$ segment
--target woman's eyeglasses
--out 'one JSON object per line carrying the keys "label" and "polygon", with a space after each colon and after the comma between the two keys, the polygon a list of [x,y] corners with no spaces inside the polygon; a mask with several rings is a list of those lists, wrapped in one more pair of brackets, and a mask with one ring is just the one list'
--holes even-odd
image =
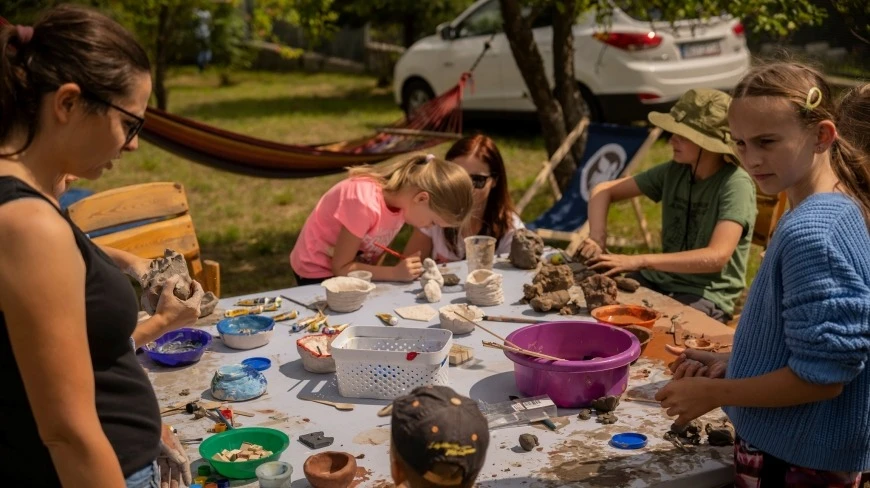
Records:
{"label": "woman's eyeglasses", "polygon": [[127,126],[126,140],[122,147],[126,147],[140,132],[145,123],[145,119],[91,93],[87,92],[83,92],[84,97],[96,102],[103,104],[120,112],[134,119],[134,120],[124,124]]}
{"label": "woman's eyeglasses", "polygon": [[470,176],[473,184],[473,189],[483,189],[488,181],[492,176],[490,175],[471,174]]}

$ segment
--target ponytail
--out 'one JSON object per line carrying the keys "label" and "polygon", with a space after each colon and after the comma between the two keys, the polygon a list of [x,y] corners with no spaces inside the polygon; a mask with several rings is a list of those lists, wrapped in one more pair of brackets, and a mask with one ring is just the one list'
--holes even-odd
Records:
{"label": "ponytail", "polygon": [[839,136],[831,148],[831,161],[832,167],[839,181],[839,185],[847,195],[860,204],[869,228],[870,228],[870,83],[848,91],[841,99],[837,107],[836,120]]}
{"label": "ponytail", "polygon": [[0,154],[6,157],[20,153],[27,149],[34,139],[38,122],[38,93],[32,88],[26,59],[28,55],[25,39],[21,37],[22,31],[14,26],[7,23],[0,25],[0,80],[0,126],[0,141],[6,141],[16,129],[22,128],[26,130],[26,139],[23,146],[10,154]]}

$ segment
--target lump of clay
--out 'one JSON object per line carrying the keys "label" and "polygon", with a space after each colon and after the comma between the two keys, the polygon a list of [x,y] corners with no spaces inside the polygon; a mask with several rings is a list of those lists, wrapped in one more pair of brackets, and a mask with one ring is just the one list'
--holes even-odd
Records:
{"label": "lump of clay", "polygon": [[444,284],[444,280],[434,260],[430,258],[426,258],[423,262],[423,272],[420,278],[420,281],[423,287],[423,291],[422,295],[426,298],[428,302],[433,303],[440,301],[442,296],[441,289]]}
{"label": "lump of clay", "polygon": [[543,252],[544,244],[542,238],[532,231],[527,229],[518,229],[514,234],[511,246],[511,251],[509,257],[511,264],[520,269],[532,269],[536,267]]}
{"label": "lump of clay", "polygon": [[578,418],[581,420],[589,420],[591,417],[591,410],[587,409],[581,409],[578,414]]}
{"label": "lump of clay", "polygon": [[634,292],[640,287],[640,283],[638,281],[631,278],[624,277],[619,277],[614,278],[618,289],[628,292]]}
{"label": "lump of clay", "polygon": [[618,417],[612,412],[609,412],[598,415],[598,422],[602,424],[608,425],[609,424],[613,424],[618,421]]}
{"label": "lump of clay", "polygon": [[591,276],[598,274],[584,264],[575,262],[568,263],[568,265],[572,271],[574,282],[579,283]]}
{"label": "lump of clay", "polygon": [[519,443],[522,449],[528,452],[532,450],[539,445],[538,439],[535,435],[531,434],[523,434],[519,436]]}
{"label": "lump of clay", "polygon": [[453,273],[449,273],[445,274],[441,274],[444,281],[444,286],[457,286],[460,282],[460,277]]}
{"label": "lump of clay", "polygon": [[543,294],[533,298],[530,303],[533,309],[539,312],[548,312],[552,310],[559,310],[568,305],[571,301],[571,297],[567,290],[559,290],[557,291]]}
{"label": "lump of clay", "polygon": [[203,296],[200,306],[200,318],[210,315],[214,310],[218,303],[218,298],[211,292],[206,292]]}
{"label": "lump of clay", "polygon": [[704,427],[708,437],[708,441],[711,446],[729,446],[734,444],[735,440],[735,430],[731,422],[726,419],[716,425],[712,424],[708,424]]}
{"label": "lump of clay", "polygon": [[592,401],[591,405],[597,412],[604,413],[611,412],[615,410],[618,405],[620,400],[620,396],[605,396]]}
{"label": "lump of clay", "polygon": [[163,258],[158,258],[151,261],[148,272],[139,280],[143,290],[141,301],[143,308],[148,314],[153,315],[156,311],[157,303],[166,280],[173,276],[180,276],[173,292],[175,296],[181,300],[186,300],[191,297],[192,283],[184,256],[170,249],[166,249]]}
{"label": "lump of clay", "polygon": [[567,290],[574,285],[574,280],[573,273],[570,267],[566,265],[551,265],[545,264],[532,280],[532,285],[524,284],[524,299],[529,300],[544,293],[562,290]]}
{"label": "lump of clay", "polygon": [[593,275],[581,282],[580,286],[584,294],[587,307],[590,312],[594,309],[606,305],[617,304],[617,286],[613,279],[602,275]]}

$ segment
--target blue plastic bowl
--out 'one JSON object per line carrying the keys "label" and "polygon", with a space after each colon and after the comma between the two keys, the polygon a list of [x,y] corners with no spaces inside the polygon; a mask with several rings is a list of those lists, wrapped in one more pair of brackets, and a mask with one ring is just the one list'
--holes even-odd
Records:
{"label": "blue plastic bowl", "polygon": [[[211,334],[202,330],[190,328],[183,328],[165,334],[150,344],[143,348],[150,359],[160,364],[172,367],[196,363],[200,360],[203,354],[213,340]],[[199,344],[192,349],[186,349],[175,352],[171,351],[172,343],[192,343]]]}

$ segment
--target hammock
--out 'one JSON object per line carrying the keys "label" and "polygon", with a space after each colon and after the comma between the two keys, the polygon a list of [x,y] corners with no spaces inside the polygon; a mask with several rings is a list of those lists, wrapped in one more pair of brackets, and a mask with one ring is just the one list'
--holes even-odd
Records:
{"label": "hammock", "polygon": [[457,85],[443,94],[421,106],[410,119],[402,119],[378,131],[375,135],[367,138],[320,145],[292,145],[272,142],[224,130],[151,107],[147,108],[146,119],[141,135],[142,139],[180,157],[212,167],[246,175],[279,178],[303,178],[338,173],[350,166],[376,163],[398,155],[420,150],[461,137],[461,101],[463,89],[470,76],[467,72],[460,79]]}

